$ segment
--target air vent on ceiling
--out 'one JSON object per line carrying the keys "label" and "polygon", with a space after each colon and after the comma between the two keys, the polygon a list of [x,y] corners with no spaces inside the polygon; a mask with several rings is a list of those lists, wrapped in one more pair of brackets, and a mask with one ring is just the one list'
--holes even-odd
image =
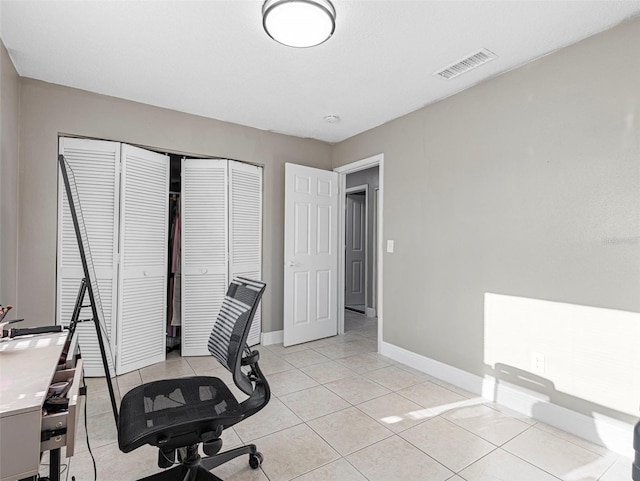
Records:
{"label": "air vent on ceiling", "polygon": [[446,67],[434,73],[434,75],[438,76],[444,79],[449,80],[478,67],[498,57],[497,55],[487,49],[482,49],[461,59]]}

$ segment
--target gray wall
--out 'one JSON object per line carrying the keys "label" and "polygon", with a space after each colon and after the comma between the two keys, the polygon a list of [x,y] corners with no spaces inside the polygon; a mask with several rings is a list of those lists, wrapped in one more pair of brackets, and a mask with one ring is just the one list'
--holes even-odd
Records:
{"label": "gray wall", "polygon": [[16,311],[10,318],[16,317],[19,313],[18,307],[17,284],[18,184],[18,149],[19,139],[18,135],[19,115],[19,78],[4,44],[0,40],[0,233],[0,304],[6,305],[11,304],[15,306]]}
{"label": "gray wall", "polygon": [[368,184],[368,188],[367,243],[368,256],[367,261],[367,307],[372,308],[376,308],[373,303],[374,275],[373,265],[375,248],[374,239],[374,211],[375,193],[374,188],[379,187],[379,170],[378,166],[349,174],[346,177],[346,188]]}
{"label": "gray wall", "polygon": [[18,270],[20,274],[18,286],[21,302],[21,314],[32,324],[51,324],[55,318],[57,165],[58,134],[70,134],[119,141],[167,150],[205,156],[217,156],[264,165],[263,277],[268,286],[263,301],[263,329],[267,332],[282,329],[283,268],[284,162],[292,162],[326,169],[330,168],[330,145],[317,141],[295,138],[123,100],[24,78],[21,82],[20,103],[20,215],[19,230],[20,242]]}
{"label": "gray wall", "polygon": [[[480,376],[492,368],[485,363],[485,293],[631,312],[640,327],[640,173],[640,18],[622,25],[336,145],[332,151],[334,168],[380,153],[384,153],[384,239],[395,239],[395,254],[384,253],[384,341]],[[560,402],[580,411],[589,411],[585,400],[571,397]],[[601,340],[608,338],[607,318],[604,314],[599,323]],[[517,330],[508,342],[521,342]],[[630,333],[640,342],[639,330]],[[621,356],[614,349],[608,357]]]}

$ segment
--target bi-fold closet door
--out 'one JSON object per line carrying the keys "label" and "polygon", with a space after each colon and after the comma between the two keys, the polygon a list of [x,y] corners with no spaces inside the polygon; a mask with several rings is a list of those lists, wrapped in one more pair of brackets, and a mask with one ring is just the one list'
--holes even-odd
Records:
{"label": "bi-fold closet door", "polygon": [[[73,172],[79,197],[97,280],[99,293],[105,321],[103,337],[107,348],[113,354],[106,357],[112,362],[116,350],[114,321],[116,310],[118,261],[117,257],[120,189],[120,143],[61,137],[59,141],[59,153],[64,155]],[[58,175],[58,211],[56,323],[67,327],[71,318],[82,278],[84,274],[62,175]],[[87,322],[78,324],[77,329],[83,357],[85,374],[89,376],[100,376],[104,375],[94,324]],[[80,319],[92,318],[90,307],[82,310]],[[84,305],[89,303],[88,295]]]}
{"label": "bi-fold closet door", "polygon": [[166,354],[166,334],[168,263],[168,224],[169,156],[122,144],[121,200],[120,211],[120,259],[118,288],[117,357],[116,367],[118,374],[129,372],[165,360]]}
{"label": "bi-fold closet door", "polygon": [[[59,148],[74,172],[103,306],[106,336],[119,375],[164,360],[166,351],[166,316],[167,294],[169,158],[164,155],[116,142],[60,137]],[[182,275],[182,355],[208,355],[206,343],[231,278],[239,275],[261,280],[262,226],[262,167],[221,159],[184,159],[182,167],[181,259]],[[72,313],[83,272],[63,184],[59,179],[57,322],[66,326]],[[102,376],[103,369],[93,324],[85,323],[78,327],[87,376]],[[250,346],[260,342],[261,316],[259,307],[248,338]],[[84,309],[80,319],[90,318],[90,309]]]}
{"label": "bi-fold closet door", "polygon": [[[169,160],[167,156],[121,143],[60,137],[59,152],[65,156],[74,174],[99,288],[104,313],[106,337],[112,354],[107,357],[115,360],[117,374],[122,374],[164,360],[166,351],[165,333],[166,325]],[[71,316],[83,274],[75,234],[61,177],[59,183],[57,295],[57,322],[66,326]],[[85,373],[89,376],[100,376],[104,373],[93,323],[82,323],[79,327],[79,339],[85,364]],[[91,318],[90,309],[83,309],[80,319]]]}
{"label": "bi-fold closet door", "polygon": [[[213,323],[216,318],[229,283],[233,277],[242,276],[254,279],[262,279],[262,168],[227,159],[183,159],[181,170],[182,174],[181,221],[182,226],[181,257],[182,296],[181,313],[182,324],[181,347],[183,356],[208,355],[207,342]],[[260,343],[261,325],[261,311],[259,307],[254,318],[248,340],[249,345]]]}

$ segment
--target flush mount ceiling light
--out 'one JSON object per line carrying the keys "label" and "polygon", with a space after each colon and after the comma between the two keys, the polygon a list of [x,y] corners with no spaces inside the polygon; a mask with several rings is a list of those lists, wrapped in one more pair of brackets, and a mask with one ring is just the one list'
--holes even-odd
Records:
{"label": "flush mount ceiling light", "polygon": [[262,7],[263,21],[263,26],[268,35],[279,43],[293,47],[310,47],[318,45],[329,39],[335,30],[336,11],[330,1],[326,0],[267,0]]}

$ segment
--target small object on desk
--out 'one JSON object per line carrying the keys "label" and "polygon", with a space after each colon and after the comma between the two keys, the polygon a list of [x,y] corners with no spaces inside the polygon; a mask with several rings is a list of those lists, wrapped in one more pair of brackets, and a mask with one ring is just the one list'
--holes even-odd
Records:
{"label": "small object on desk", "polygon": [[12,305],[8,305],[6,306],[0,306],[0,321],[2,321],[8,312],[8,311],[12,309],[13,307]]}
{"label": "small object on desk", "polygon": [[46,412],[46,414],[50,414],[62,412],[68,410],[69,400],[67,397],[60,395],[61,396],[52,396],[47,399],[44,404],[44,408],[43,412]]}
{"label": "small object on desk", "polygon": [[50,385],[49,388],[49,394],[54,395],[59,395],[69,386],[69,382],[67,381],[60,381],[62,382],[57,382]]}
{"label": "small object on desk", "polygon": [[6,335],[4,329],[5,326],[11,322],[2,322],[9,310],[10,310],[14,307],[12,305],[2,306],[0,304],[0,338],[4,337]]}
{"label": "small object on desk", "polygon": [[38,334],[42,334],[55,333],[62,332],[62,326],[58,325],[51,326],[45,326],[25,328],[14,328],[9,331],[11,337],[13,338],[21,336]]}
{"label": "small object on desk", "polygon": [[4,322],[0,323],[0,338],[11,337],[11,328],[10,328],[6,330],[3,328],[7,325],[8,325],[23,321],[25,319],[16,319],[6,322]]}

